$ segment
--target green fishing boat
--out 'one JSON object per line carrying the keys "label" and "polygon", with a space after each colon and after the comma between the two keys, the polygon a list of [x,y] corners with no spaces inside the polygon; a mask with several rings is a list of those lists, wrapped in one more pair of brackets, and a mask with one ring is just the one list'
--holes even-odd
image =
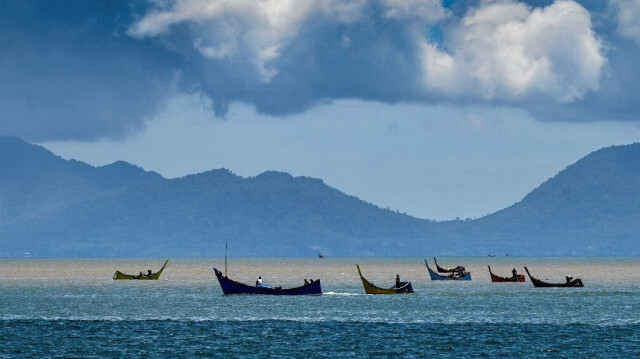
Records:
{"label": "green fishing boat", "polygon": [[113,277],[114,280],[157,280],[167,265],[170,259],[167,259],[164,264],[159,271],[155,272],[155,273],[150,270],[146,273],[141,272],[137,275],[132,275],[123,273],[119,271],[116,271]]}

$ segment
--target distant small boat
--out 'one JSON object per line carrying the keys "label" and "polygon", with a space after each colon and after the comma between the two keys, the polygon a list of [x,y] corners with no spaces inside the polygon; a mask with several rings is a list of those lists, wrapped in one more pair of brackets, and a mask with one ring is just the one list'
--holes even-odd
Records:
{"label": "distant small boat", "polygon": [[160,270],[154,273],[149,270],[146,274],[141,272],[137,275],[132,275],[123,273],[119,271],[116,271],[113,277],[114,280],[157,280],[160,276],[170,259],[167,259],[164,264]]}
{"label": "distant small boat", "polygon": [[471,274],[468,272],[461,271],[455,272],[450,273],[452,274],[446,275],[441,275],[435,272],[428,266],[428,261],[427,263],[426,258],[424,261],[428,271],[431,280],[471,280]]}
{"label": "distant small boat", "polygon": [[504,277],[498,276],[492,273],[490,266],[488,266],[489,271],[492,283],[493,282],[525,282],[525,276],[522,274],[516,274],[516,278],[512,277]]}
{"label": "distant small boat", "polygon": [[214,267],[213,269],[224,294],[245,294],[268,295],[318,295],[322,294],[320,279],[314,280],[299,287],[288,288],[276,287],[265,285],[260,285],[254,286],[235,281],[227,277],[220,271]]}
{"label": "distant small boat", "polygon": [[437,271],[440,273],[450,273],[463,272],[465,271],[465,267],[461,266],[458,266],[454,268],[444,268],[439,266],[435,257],[433,258],[436,266]]}
{"label": "distant small boat", "polygon": [[529,276],[531,281],[535,287],[584,287],[582,280],[578,278],[574,279],[568,276],[566,282],[562,283],[551,283],[545,282],[532,276],[531,275],[526,265],[524,268]]}
{"label": "distant small boat", "polygon": [[318,258],[324,258],[324,255],[322,254],[318,254]]}
{"label": "distant small boat", "polygon": [[411,282],[399,282],[395,285],[389,289],[385,288],[381,288],[376,286],[372,283],[365,279],[362,275],[360,268],[358,264],[356,264],[361,280],[365,290],[365,294],[404,294],[413,293]]}

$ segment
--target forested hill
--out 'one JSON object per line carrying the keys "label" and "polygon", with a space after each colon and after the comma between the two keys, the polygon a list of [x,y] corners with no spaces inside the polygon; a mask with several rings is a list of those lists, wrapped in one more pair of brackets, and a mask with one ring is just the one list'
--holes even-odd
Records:
{"label": "forested hill", "polygon": [[377,255],[393,253],[407,256],[418,245],[436,237],[434,223],[383,209],[331,188],[318,179],[291,176],[285,173],[267,172],[255,177],[242,178],[225,169],[219,169],[175,179],[167,179],[122,161],[103,167],[94,167],[81,162],[64,160],[41,147],[29,144],[15,138],[0,138],[0,239],[3,243],[0,256],[22,256],[26,251],[38,256],[214,256],[223,254],[225,243],[229,243],[230,252],[240,256],[310,256],[320,252],[332,255]]}
{"label": "forested hill", "polygon": [[16,257],[28,252],[35,257],[65,256],[70,257],[206,257],[223,255],[225,243],[229,243],[229,254],[236,256],[313,256],[322,253],[333,256],[411,256],[508,254],[515,255],[619,255],[640,254],[637,238],[640,228],[640,144],[612,147],[593,152],[541,185],[515,205],[481,219],[466,221],[432,222],[383,209],[329,187],[320,180],[277,172],[266,172],[255,177],[243,178],[224,168],[174,179],[168,179],[123,161],[98,168],[78,161],[62,159],[44,148],[12,137],[0,137],[0,257]]}
{"label": "forested hill", "polygon": [[510,207],[474,222],[473,229],[481,241],[490,240],[495,245],[491,248],[498,250],[502,246],[510,248],[511,253],[523,254],[540,252],[558,255],[640,255],[640,144],[636,144],[609,147],[591,153],[565,169],[532,191],[521,201]]}

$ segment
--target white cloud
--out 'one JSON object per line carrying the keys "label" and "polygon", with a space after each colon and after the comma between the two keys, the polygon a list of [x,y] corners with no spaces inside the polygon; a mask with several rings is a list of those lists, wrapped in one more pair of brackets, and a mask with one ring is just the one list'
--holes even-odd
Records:
{"label": "white cloud", "polygon": [[129,35],[139,38],[160,36],[170,31],[172,26],[183,24],[190,26],[199,37],[193,41],[194,47],[204,56],[211,59],[235,58],[248,59],[260,75],[263,82],[269,82],[278,70],[269,64],[280,56],[280,49],[296,36],[306,20],[313,20],[310,14],[320,14],[340,23],[358,22],[361,15],[360,7],[365,4],[365,0],[341,1],[250,0],[176,0],[169,7],[152,11],[130,27]]}
{"label": "white cloud", "polygon": [[[598,90],[606,59],[603,54],[603,45],[593,31],[589,12],[575,1],[560,0],[546,7],[533,8],[514,0],[487,0],[472,8],[461,18],[443,8],[439,0],[314,0],[306,1],[284,0],[176,0],[150,11],[130,28],[129,33],[138,38],[162,36],[171,32],[172,26],[187,26],[193,33],[192,47],[210,61],[226,62],[236,72],[246,74],[242,79],[254,85],[246,87],[249,91],[271,83],[279,74],[286,74],[286,80],[268,89],[269,93],[291,94],[292,89],[306,88],[311,105],[325,99],[358,98],[373,93],[385,93],[383,89],[370,89],[370,77],[384,71],[406,75],[408,83],[407,99],[444,100],[454,101],[461,99],[482,102],[520,105],[533,102],[569,103],[581,100],[589,92]],[[331,76],[346,66],[361,66],[349,79]],[[443,32],[443,38],[435,43],[427,35],[433,28]],[[345,61],[326,61],[327,53],[345,57]],[[331,93],[330,89],[341,89],[352,88],[354,93]],[[296,72],[306,66],[312,70],[302,74]],[[389,65],[384,59],[403,59]],[[318,78],[303,78],[313,72]],[[361,84],[369,88],[358,88],[352,84]],[[248,101],[239,94],[237,101]],[[244,94],[251,101],[252,94]],[[331,41],[337,37],[341,42]]]}
{"label": "white cloud", "polygon": [[640,0],[612,0],[611,3],[613,6],[616,13],[618,24],[618,32],[622,35],[632,40],[640,46]]}
{"label": "white cloud", "polygon": [[601,42],[592,31],[589,12],[574,1],[559,1],[547,7],[533,9],[524,4],[511,1],[490,1],[470,10],[453,31],[448,34],[442,49],[427,43],[423,44],[426,89],[454,96],[470,97],[487,101],[497,100],[519,102],[532,97],[561,102],[570,102],[582,99],[587,92],[597,90],[605,61]]}

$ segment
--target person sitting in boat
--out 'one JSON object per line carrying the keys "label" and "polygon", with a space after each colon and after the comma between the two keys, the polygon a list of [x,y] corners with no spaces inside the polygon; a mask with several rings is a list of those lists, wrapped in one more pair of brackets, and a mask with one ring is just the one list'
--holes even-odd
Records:
{"label": "person sitting in boat", "polygon": [[571,284],[571,283],[573,279],[573,277],[568,275],[566,277],[566,282],[567,284]]}
{"label": "person sitting in boat", "polygon": [[152,275],[152,273],[151,269],[148,269],[147,275],[150,276]]}
{"label": "person sitting in boat", "polygon": [[512,271],[513,279],[517,279],[517,272],[515,268],[514,267]]}
{"label": "person sitting in boat", "polygon": [[304,285],[308,285],[309,283],[310,282],[306,279],[304,279]]}
{"label": "person sitting in boat", "polygon": [[262,279],[260,275],[256,281],[256,286],[261,286],[263,284],[263,280]]}

